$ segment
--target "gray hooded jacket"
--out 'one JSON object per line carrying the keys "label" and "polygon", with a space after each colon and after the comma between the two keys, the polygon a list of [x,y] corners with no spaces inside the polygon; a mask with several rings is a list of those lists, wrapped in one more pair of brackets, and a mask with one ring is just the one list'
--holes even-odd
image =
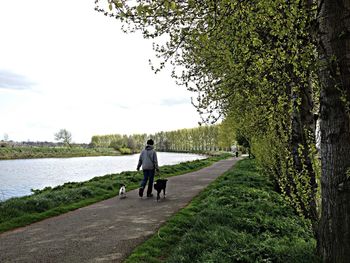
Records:
{"label": "gray hooded jacket", "polygon": [[155,169],[158,170],[158,164],[157,155],[155,151],[151,145],[147,145],[144,150],[140,153],[139,161],[137,167],[137,171],[142,165],[142,169],[145,170],[151,170]]}

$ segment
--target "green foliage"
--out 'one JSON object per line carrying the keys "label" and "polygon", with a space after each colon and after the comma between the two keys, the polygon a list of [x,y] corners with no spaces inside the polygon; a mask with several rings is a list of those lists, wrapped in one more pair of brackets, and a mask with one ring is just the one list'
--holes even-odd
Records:
{"label": "green foliage", "polygon": [[[12,198],[0,203],[0,232],[1,232],[31,223],[51,216],[60,214],[98,201],[116,196],[118,192],[121,183],[126,184],[128,190],[139,188],[139,182],[143,179],[142,172],[129,171],[118,174],[111,174],[94,178],[85,182],[70,182],[53,188],[49,187],[42,190],[33,190],[33,195],[17,198]],[[194,171],[209,165],[221,159],[227,158],[229,155],[225,155],[215,156],[201,160],[197,160],[190,162],[186,162],[175,165],[168,165],[160,167],[161,176],[168,177]]]}
{"label": "green foliage", "polygon": [[[312,179],[308,169],[303,163],[299,171],[295,169],[293,156],[289,144],[289,138],[288,130],[279,129],[277,135],[274,131],[268,132],[265,135],[253,140],[253,151],[260,169],[261,173],[269,176],[275,183],[275,187],[295,209],[299,214],[314,219],[313,210],[315,207],[311,206],[310,202],[316,201],[319,196],[311,184]],[[320,164],[316,154],[316,150],[311,148],[309,154],[311,157],[312,166],[315,173],[314,177],[319,179]],[[303,146],[299,145],[299,156],[302,156]]]}
{"label": "green foliage", "polygon": [[132,154],[132,153],[131,149],[127,148],[119,148],[120,153],[123,154]]}
{"label": "green foliage", "polygon": [[293,209],[280,195],[273,191],[272,182],[256,170],[254,161],[250,160],[239,161],[233,169],[223,175],[213,183],[186,207],[173,217],[150,239],[140,246],[136,248],[126,261],[130,263],[137,262],[225,262],[286,262],[304,263],[319,262],[314,253],[316,244],[312,234],[310,222],[299,217],[294,213]]}
{"label": "green foliage", "polygon": [[228,127],[223,124],[216,125],[206,125],[195,128],[189,129],[183,129],[174,131],[157,133],[153,135],[156,140],[156,145],[158,149],[165,151],[173,151],[196,152],[203,152],[223,150],[229,151],[230,148],[234,140],[234,133]]}
{"label": "green foliage", "polygon": [[109,135],[94,135],[91,140],[91,145],[94,147],[109,147],[114,148],[114,149],[119,151],[120,148],[129,148],[133,153],[136,152],[140,151],[145,145],[146,141],[148,137],[147,134],[135,134],[128,136],[129,135],[111,134]]}
{"label": "green foliage", "polygon": [[239,132],[236,136],[236,140],[239,145],[244,146],[242,147],[250,148],[250,144],[246,137],[244,136],[240,133]]}

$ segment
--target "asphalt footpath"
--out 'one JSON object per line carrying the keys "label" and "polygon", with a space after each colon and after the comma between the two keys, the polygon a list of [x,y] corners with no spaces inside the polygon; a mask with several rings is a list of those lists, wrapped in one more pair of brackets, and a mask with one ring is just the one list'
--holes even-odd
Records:
{"label": "asphalt footpath", "polygon": [[[234,165],[239,158],[233,158],[217,162],[210,166],[197,171],[174,177],[168,178],[166,198],[157,202],[156,197],[150,198],[139,198],[137,189],[127,192],[127,197],[123,199],[116,197],[99,202],[89,206],[85,207],[17,229],[0,234],[0,262],[37,262],[121,262],[131,253],[134,248],[142,243],[157,231],[171,216],[184,207],[210,183]],[[156,196],[155,191],[152,192]]]}

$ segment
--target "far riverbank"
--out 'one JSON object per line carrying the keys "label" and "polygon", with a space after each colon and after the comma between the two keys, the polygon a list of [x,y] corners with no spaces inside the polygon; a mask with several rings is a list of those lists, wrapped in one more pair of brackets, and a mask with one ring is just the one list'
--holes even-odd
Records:
{"label": "far riverbank", "polygon": [[0,147],[0,160],[22,159],[45,158],[62,158],[77,157],[100,156],[118,156],[122,154],[120,152],[112,148],[102,148],[70,147],[59,146],[53,147],[43,146],[45,147],[33,146],[27,146],[15,147]]}

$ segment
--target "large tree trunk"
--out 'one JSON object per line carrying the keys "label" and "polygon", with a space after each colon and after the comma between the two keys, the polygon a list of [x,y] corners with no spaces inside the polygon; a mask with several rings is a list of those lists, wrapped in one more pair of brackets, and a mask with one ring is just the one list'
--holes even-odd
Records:
{"label": "large tree trunk", "polygon": [[350,122],[349,118],[350,92],[350,16],[349,10],[350,6],[350,0],[318,0],[320,13],[319,14],[319,38],[320,42],[319,49],[321,60],[323,65],[320,72],[321,90],[321,144],[322,178],[321,182],[322,188],[322,211],[319,236],[319,251],[323,257],[323,262],[330,262],[334,263],[343,262],[350,262],[350,178],[347,174],[350,170]]}

